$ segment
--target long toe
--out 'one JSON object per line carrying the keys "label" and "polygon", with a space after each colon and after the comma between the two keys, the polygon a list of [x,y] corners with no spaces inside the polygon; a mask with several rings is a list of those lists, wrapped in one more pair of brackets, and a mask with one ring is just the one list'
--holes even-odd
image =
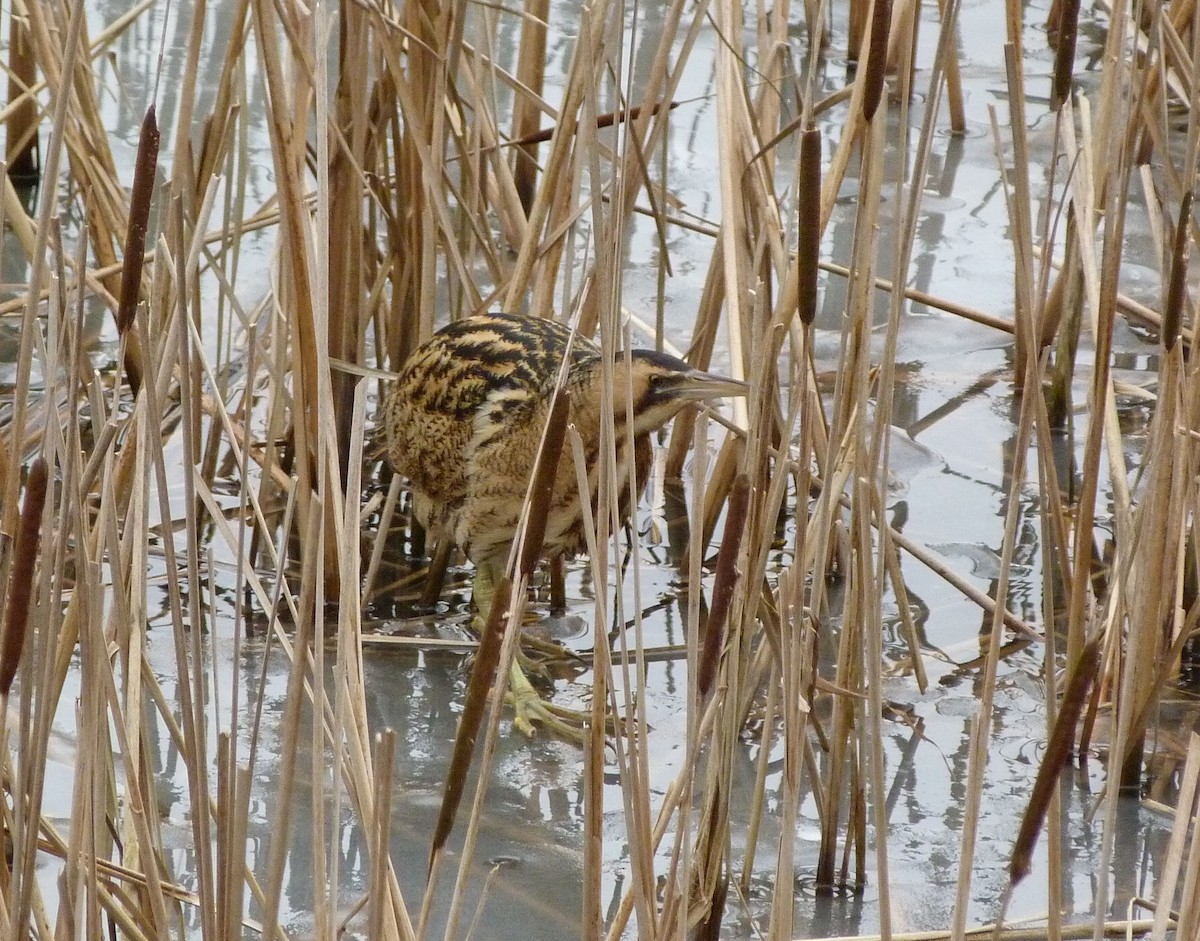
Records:
{"label": "long toe", "polygon": [[587,729],[590,723],[590,713],[558,706],[543,699],[527,678],[519,664],[514,663],[510,673],[508,697],[514,708],[514,726],[527,737],[534,737],[540,728],[564,740],[582,745],[587,741]]}

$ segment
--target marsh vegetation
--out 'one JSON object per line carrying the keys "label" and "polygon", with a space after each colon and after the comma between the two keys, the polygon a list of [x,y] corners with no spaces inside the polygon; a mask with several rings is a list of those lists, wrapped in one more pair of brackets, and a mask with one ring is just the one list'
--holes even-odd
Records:
{"label": "marsh vegetation", "polygon": [[[959,939],[978,923],[1034,920],[1033,937],[1200,931],[1200,856],[1190,835],[1200,770],[1188,693],[1199,601],[1200,368],[1194,360],[1193,189],[1200,152],[1200,13],[1192,0],[1162,6],[888,2],[435,3],[431,0],[104,2],[17,0],[3,9],[9,88],[4,186],[0,486],[0,677],[8,864],[0,869],[0,930],[6,937],[789,938],[933,931]],[[583,746],[513,735],[498,668],[469,767],[450,757],[472,673],[519,655],[515,629],[485,658],[470,627],[468,564],[414,528],[404,482],[383,461],[374,420],[380,384],[437,325],[489,309],[559,317],[607,350],[656,346],[750,383],[749,397],[674,420],[633,526],[621,526],[616,488],[603,488],[591,552],[565,569],[514,578],[507,623],[524,624],[551,700],[592,711]],[[462,796],[452,830],[442,809]]]}

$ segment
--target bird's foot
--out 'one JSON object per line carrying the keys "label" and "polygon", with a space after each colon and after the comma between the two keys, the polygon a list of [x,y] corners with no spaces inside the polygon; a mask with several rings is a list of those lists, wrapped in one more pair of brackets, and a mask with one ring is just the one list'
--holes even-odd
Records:
{"label": "bird's foot", "polygon": [[514,727],[528,737],[534,737],[541,728],[564,740],[582,745],[586,743],[591,713],[556,705],[543,699],[518,664],[514,663],[510,675],[508,698],[514,708]]}

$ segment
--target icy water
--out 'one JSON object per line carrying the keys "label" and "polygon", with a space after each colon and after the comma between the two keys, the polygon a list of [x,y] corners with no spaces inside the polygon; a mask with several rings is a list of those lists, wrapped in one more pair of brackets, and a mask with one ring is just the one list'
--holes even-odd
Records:
{"label": "icy water", "polygon": [[[890,520],[897,529],[936,553],[980,589],[994,592],[1016,428],[1011,339],[1004,334],[914,303],[901,331],[892,450]],[[887,797],[893,930],[933,929],[949,925],[956,881],[968,745],[989,618],[933,573],[907,557],[902,562],[931,685],[923,696],[911,679],[892,601],[885,612]],[[582,758],[576,747],[554,741],[505,736],[497,756],[471,899],[487,884],[483,937],[530,941],[576,937],[581,900]],[[1013,289],[1008,221],[989,124],[989,105],[1006,121],[1002,50],[1003,4],[972,0],[960,12],[968,129],[964,137],[938,133],[913,259],[913,287],[1011,318]],[[426,857],[465,684],[465,654],[455,649],[369,646],[365,654],[370,721],[397,732],[392,854],[410,905],[424,885]],[[1016,821],[1024,809],[1045,738],[1040,647],[1012,651],[1001,665],[969,919],[981,922],[996,916]],[[162,165],[169,166],[186,34],[184,22],[160,4],[118,39],[101,71],[112,92],[102,99],[127,184],[165,24],[166,43],[158,102],[164,135]],[[711,58],[719,37],[710,26],[701,31],[668,146],[668,183],[689,212],[714,223],[720,216]],[[811,793],[801,808],[795,894],[797,936],[851,935],[878,931],[878,885],[872,873],[864,892],[819,899],[813,889],[819,829]],[[1087,820],[1103,777],[1095,759],[1065,782],[1065,905],[1078,921],[1092,914],[1100,831]],[[276,649],[265,664],[264,721],[250,827],[251,859],[262,866],[269,849],[280,746],[277,733],[290,667]],[[654,792],[661,793],[680,769],[686,664],[668,659],[648,666]],[[1149,889],[1165,840],[1164,823],[1131,801],[1121,816],[1111,913],[1124,918],[1128,899]],[[672,228],[669,243],[675,275],[665,285],[669,339],[683,347],[712,249],[708,236]],[[382,602],[367,612],[373,632],[466,639],[466,574],[461,571],[434,615]],[[642,547],[642,597],[649,646],[684,643],[674,569],[661,547]],[[218,678],[241,674],[245,690],[258,690],[266,648],[259,638],[233,657],[234,574],[213,586],[216,618],[206,644]],[[737,873],[724,928],[728,937],[750,937],[766,928],[775,840],[768,814],[755,872]],[[154,759],[161,771],[160,812],[179,881],[187,883],[191,845],[183,765],[164,732]],[[1014,612],[1040,622],[1040,551],[1037,532],[1040,493],[1028,486],[1021,495],[1023,523],[1010,596]],[[658,290],[654,226],[635,216],[626,256],[625,305],[652,320]],[[578,563],[569,571],[567,616],[543,626],[582,652],[592,646],[590,588]],[[305,840],[295,840],[285,879],[288,928],[304,936],[313,891]],[[846,291],[838,277],[828,277],[818,323],[818,370],[835,370]],[[347,900],[366,882],[367,844],[348,813],[335,841]],[[1117,364],[1135,382],[1157,369],[1156,343],[1117,321]],[[239,296],[252,304],[264,291],[273,235],[247,234]],[[615,909],[629,874],[621,817],[615,811],[606,833],[606,893]],[[855,180],[849,178],[822,255],[845,263],[852,238]],[[163,616],[149,627],[149,653],[169,697],[176,663],[169,623]],[[263,155],[251,171],[248,197],[262,201],[273,189],[264,123],[251,121],[251,147]],[[1009,909],[1012,920],[1046,911],[1044,855]],[[1051,62],[1038,24],[1027,31],[1030,87],[1049,87]],[[219,62],[234,2],[209,2],[206,57]],[[844,14],[839,11],[825,71],[827,91],[844,82]],[[299,833],[308,831],[310,755],[300,756],[294,818]],[[1045,153],[1053,124],[1043,102],[1030,101],[1031,145]],[[558,684],[557,701],[585,703],[591,681],[587,670]],[[927,19],[915,87],[926,88],[936,24]],[[565,75],[570,47],[562,38],[548,50],[551,87]],[[95,2],[88,9],[92,33],[124,11],[125,4]],[[69,752],[62,759],[62,801],[46,809],[63,820],[70,815]],[[742,756],[745,803],[754,780],[758,746],[748,740]],[[1123,428],[1143,428],[1149,415],[1142,405],[1121,402]],[[247,75],[247,113],[262,117],[260,76]],[[1102,22],[1091,22],[1080,41],[1082,67],[1102,36]],[[767,794],[775,795],[782,773],[782,754],[771,754]],[[1124,290],[1152,300],[1158,287],[1150,274]],[[96,358],[112,357],[116,340],[105,320]],[[1044,24],[1048,3],[1038,0],[1024,10],[1029,23]],[[642,4],[642,30],[651,30],[660,10],[654,1]],[[896,200],[892,193],[881,222],[885,246]],[[615,779],[607,783],[606,806],[620,808]],[[569,23],[579,12],[562,2],[555,9]],[[509,67],[516,51],[502,47],[497,58]],[[912,104],[914,128],[922,118],[920,98]],[[213,706],[225,726],[228,703]],[[1143,222],[1135,210],[1130,234]]]}

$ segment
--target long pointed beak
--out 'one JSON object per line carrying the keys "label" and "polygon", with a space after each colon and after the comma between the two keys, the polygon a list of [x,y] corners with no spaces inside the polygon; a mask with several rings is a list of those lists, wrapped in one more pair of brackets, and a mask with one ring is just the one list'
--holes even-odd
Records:
{"label": "long pointed beak", "polygon": [[672,393],[678,398],[691,401],[700,401],[728,397],[744,396],[749,394],[749,385],[745,382],[698,370],[691,370],[681,376]]}

